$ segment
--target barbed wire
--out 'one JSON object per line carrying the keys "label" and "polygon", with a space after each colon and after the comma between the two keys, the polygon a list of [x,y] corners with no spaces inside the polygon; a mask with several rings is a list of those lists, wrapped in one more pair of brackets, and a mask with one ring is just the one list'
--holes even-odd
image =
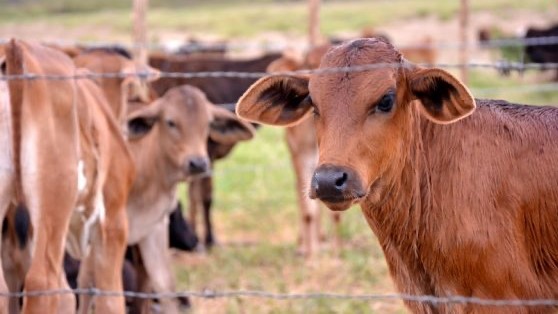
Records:
{"label": "barbed wire", "polygon": [[[203,52],[209,50],[220,50],[241,51],[249,49],[255,49],[269,51],[282,51],[289,48],[294,49],[307,50],[311,47],[306,43],[270,43],[266,42],[246,43],[238,42],[224,43],[220,42],[214,43],[198,43],[176,42],[139,44],[130,43],[93,41],[89,42],[84,42],[64,40],[54,40],[50,41],[42,41],[43,44],[89,48],[95,48],[113,46],[118,46],[128,49],[133,50],[140,47],[148,49],[152,51],[160,51],[192,53]],[[466,48],[498,48],[518,46],[535,46],[558,45],[558,36],[542,36],[544,37],[522,38],[509,38],[493,39],[481,42],[468,42],[464,44],[460,42],[446,42],[418,43],[396,43],[395,46],[402,49],[431,49],[452,50]],[[0,39],[0,44],[6,44],[10,39]]]}
{"label": "barbed wire", "polygon": [[156,293],[152,293],[128,291],[114,291],[102,290],[94,288],[88,288],[86,289],[58,289],[9,293],[0,293],[0,297],[9,298],[34,297],[69,294],[86,295],[96,297],[123,297],[143,299],[163,299],[189,297],[207,299],[230,298],[251,298],[281,300],[309,300],[324,299],[366,301],[403,301],[423,303],[427,303],[435,305],[444,304],[471,304],[485,306],[514,307],[558,307],[558,299],[489,299],[456,295],[450,296],[418,295],[395,293],[348,294],[325,292],[295,293],[278,293],[259,290],[241,290],[219,291],[207,289],[199,291],[187,291]]}
{"label": "barbed wire", "polygon": [[[289,71],[269,73],[265,72],[212,71],[200,72],[161,72],[145,71],[108,73],[84,72],[78,74],[68,75],[28,73],[12,75],[6,75],[0,76],[0,81],[19,80],[53,80],[121,78],[137,77],[141,79],[158,78],[180,78],[184,79],[203,78],[227,78],[250,79],[257,79],[265,76],[276,75],[323,75],[345,73],[365,72],[377,69],[390,68],[394,69],[403,68],[410,68],[412,65],[404,63],[375,63],[354,66],[321,68],[321,69]],[[431,64],[418,63],[417,66],[453,69],[465,68],[480,69],[493,69],[498,71],[507,73],[515,71],[521,73],[531,69],[542,70],[558,69],[558,63],[525,63],[504,61],[496,62],[445,63]]]}

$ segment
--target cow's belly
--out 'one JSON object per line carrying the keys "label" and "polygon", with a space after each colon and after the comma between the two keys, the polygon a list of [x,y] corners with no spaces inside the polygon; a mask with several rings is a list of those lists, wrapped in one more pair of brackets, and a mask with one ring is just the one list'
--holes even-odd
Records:
{"label": "cow's belly", "polygon": [[133,202],[133,200],[127,205],[128,225],[129,230],[128,235],[128,244],[131,245],[136,244],[141,240],[154,231],[157,225],[167,217],[176,205],[176,201],[175,192],[168,195],[159,195],[158,199],[151,202]]}

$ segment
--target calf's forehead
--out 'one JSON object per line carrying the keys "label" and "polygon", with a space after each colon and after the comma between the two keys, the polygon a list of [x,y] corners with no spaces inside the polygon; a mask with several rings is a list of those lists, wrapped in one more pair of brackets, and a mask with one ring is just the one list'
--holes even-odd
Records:
{"label": "calf's forehead", "polygon": [[195,123],[193,122],[207,123],[211,118],[207,101],[201,92],[197,90],[188,88],[180,88],[171,90],[165,99],[170,105],[165,107],[165,110],[168,115],[172,115],[185,121],[185,123]]}
{"label": "calf's forehead", "polygon": [[[310,77],[309,88],[313,100],[321,105],[333,101],[337,102],[340,98],[347,103],[362,104],[377,100],[389,89],[395,87],[401,56],[390,44],[374,39],[363,39],[350,42],[332,49],[323,58],[320,69],[347,68],[347,71],[314,74]],[[361,71],[350,71],[350,68],[357,68],[362,66],[378,67]]]}

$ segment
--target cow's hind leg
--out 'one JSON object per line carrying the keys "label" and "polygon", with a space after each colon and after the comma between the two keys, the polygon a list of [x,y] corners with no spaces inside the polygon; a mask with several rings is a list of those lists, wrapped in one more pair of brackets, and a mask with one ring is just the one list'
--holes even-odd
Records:
{"label": "cow's hind leg", "polygon": [[125,313],[125,300],[122,294],[122,271],[127,240],[127,220],[125,208],[125,202],[122,200],[113,200],[109,199],[105,204],[107,205],[106,216],[97,226],[97,231],[93,233],[92,246],[91,251],[88,255],[89,263],[93,270],[93,275],[95,287],[102,291],[107,291],[119,293],[117,296],[96,296],[94,303],[96,313]]}
{"label": "cow's hind leg", "polygon": [[[4,221],[4,218],[8,209],[10,198],[6,196],[10,196],[10,185],[8,181],[4,182],[0,181],[0,221]],[[9,292],[4,275],[2,267],[0,267],[0,292],[5,293]],[[6,313],[10,301],[6,298],[1,297],[0,300],[0,313]],[[1,246],[4,239],[0,239],[0,250],[2,250]],[[15,303],[20,300],[11,300],[11,303]],[[18,249],[14,247],[13,249]],[[2,235],[3,237],[6,235]]]}
{"label": "cow's hind leg", "polygon": [[[57,180],[44,180],[50,184],[45,184],[39,189],[37,194],[27,198],[29,202],[29,209],[34,230],[34,239],[32,247],[32,261],[24,283],[25,291],[39,293],[39,296],[29,296],[24,299],[23,308],[23,313],[53,313],[57,311],[61,294],[40,294],[41,291],[57,290],[63,287],[60,279],[63,275],[62,265],[63,259],[65,239],[69,224],[71,214],[76,201],[74,184],[77,180],[67,179],[67,183],[71,183],[71,187],[67,186],[57,178]],[[61,176],[67,178],[72,178],[72,175]]]}

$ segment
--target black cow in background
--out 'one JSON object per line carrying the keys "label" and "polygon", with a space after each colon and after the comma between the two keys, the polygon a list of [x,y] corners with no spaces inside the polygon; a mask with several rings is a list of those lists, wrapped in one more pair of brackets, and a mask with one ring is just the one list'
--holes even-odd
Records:
{"label": "black cow in background", "polygon": [[[531,62],[544,64],[547,63],[558,63],[558,42],[552,44],[536,45],[525,45],[525,52]],[[558,24],[545,29],[529,28],[526,33],[525,39],[529,39],[545,37],[554,37],[558,38]],[[555,81],[558,81],[558,69],[556,69]]]}

